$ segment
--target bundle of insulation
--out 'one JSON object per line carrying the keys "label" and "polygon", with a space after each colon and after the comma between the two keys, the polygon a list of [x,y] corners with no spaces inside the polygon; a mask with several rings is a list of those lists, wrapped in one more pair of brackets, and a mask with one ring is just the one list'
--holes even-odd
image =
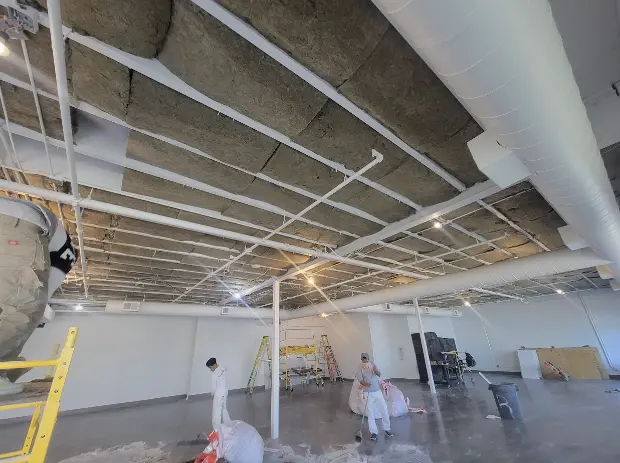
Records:
{"label": "bundle of insulation", "polygon": [[[404,394],[394,385],[387,381],[381,381],[380,386],[387,404],[390,417],[396,417],[404,415],[408,413],[409,399],[404,397]],[[366,408],[367,398],[367,393],[363,391],[358,379],[355,379],[349,397],[349,405],[352,411],[357,414],[368,416]],[[381,416],[380,410],[373,410],[373,416],[377,417]]]}
{"label": "bundle of insulation", "polygon": [[250,425],[240,420],[236,420],[226,424],[222,424],[218,430],[212,432],[209,436],[210,443],[195,461],[195,463],[214,463],[220,459],[223,459],[230,463],[262,463],[264,450],[263,445],[263,441],[257,430]]}

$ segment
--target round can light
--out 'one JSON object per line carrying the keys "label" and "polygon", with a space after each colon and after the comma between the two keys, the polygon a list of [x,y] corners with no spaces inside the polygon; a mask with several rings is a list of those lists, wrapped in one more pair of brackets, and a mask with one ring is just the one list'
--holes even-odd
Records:
{"label": "round can light", "polygon": [[307,280],[308,284],[312,284],[310,285],[314,284],[314,279],[311,277],[307,278]]}
{"label": "round can light", "polygon": [[433,227],[437,229],[438,229],[442,228],[442,224],[440,222],[436,221],[433,223]]}
{"label": "round can light", "polygon": [[560,294],[564,294],[564,291],[560,289],[556,289],[556,293]]}
{"label": "round can light", "polygon": [[465,301],[464,304],[465,306],[470,307],[471,305],[472,304],[468,301]]}
{"label": "round can light", "polygon": [[241,299],[241,295],[239,293],[235,293],[234,295],[233,293],[233,298],[237,300]]}
{"label": "round can light", "polygon": [[83,309],[84,309],[82,305],[76,305],[75,307],[75,311],[83,311]]}
{"label": "round can light", "polygon": [[0,41],[0,56],[7,56],[10,54],[10,50],[3,41]]}

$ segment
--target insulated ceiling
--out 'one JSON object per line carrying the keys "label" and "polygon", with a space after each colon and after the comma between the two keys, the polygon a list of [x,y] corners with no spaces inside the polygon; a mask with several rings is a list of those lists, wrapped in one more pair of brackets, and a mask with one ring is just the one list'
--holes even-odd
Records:
{"label": "insulated ceiling", "polygon": [[[481,128],[369,0],[275,2],[268,0],[219,0],[220,5],[244,21],[371,116],[406,144],[439,166],[439,175],[294,73],[206,12],[200,5],[208,2],[184,0],[61,0],[63,22],[76,32],[67,39],[66,62],[76,141],[100,139],[98,152],[83,150],[84,162],[92,162],[92,171],[103,168],[120,173],[115,187],[80,175],[83,196],[262,238],[343,181],[346,174],[370,163],[373,148],[385,157],[381,163],[271,238],[305,248],[329,252],[413,214],[418,210],[456,197],[461,189],[487,180],[475,165],[465,143],[481,133]],[[121,217],[84,210],[89,294],[96,299],[174,300],[217,268],[221,271],[180,299],[187,302],[215,303],[311,260],[310,256],[279,251],[261,246],[247,253],[248,244]],[[444,226],[437,230],[429,222],[351,253],[352,258],[433,277],[562,247],[557,228],[565,223],[527,181],[441,217]],[[291,309],[325,297],[305,280],[310,276],[327,297],[339,297],[414,281],[411,277],[330,262],[286,282],[282,296]],[[1,87],[10,124],[28,129],[13,135],[21,149],[21,139],[41,130],[19,41],[9,41],[11,56],[0,59]],[[39,97],[46,134],[51,139],[62,140],[49,30],[44,26],[26,42]],[[109,45],[117,58],[124,52],[146,59],[157,59],[158,73],[103,54],[90,37]],[[50,175],[43,169],[26,169],[28,181],[46,188],[68,189],[61,175]],[[160,83],[176,80],[244,117],[234,117],[178,91],[182,87]],[[82,271],[76,267],[62,289],[65,298],[77,298],[84,294]],[[88,114],[106,119],[119,129],[111,139],[86,124]],[[263,290],[246,297],[246,302],[257,305],[270,303],[270,291]],[[21,157],[6,145],[3,165],[16,169],[12,156]],[[64,222],[75,233],[73,210],[63,207]],[[118,157],[110,156],[112,142],[123,145]],[[18,171],[11,170],[11,180],[26,181]],[[44,10],[47,2],[30,0]]]}

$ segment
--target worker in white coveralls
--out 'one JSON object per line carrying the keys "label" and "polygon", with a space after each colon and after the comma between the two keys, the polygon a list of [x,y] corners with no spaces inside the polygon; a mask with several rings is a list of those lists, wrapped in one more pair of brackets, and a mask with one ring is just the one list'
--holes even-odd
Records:
{"label": "worker in white coveralls", "polygon": [[[61,284],[76,260],[76,254],[69,237],[56,216],[48,209],[29,201],[2,197],[0,201],[0,362],[14,361],[18,360],[23,346],[40,323],[44,314],[48,299]],[[0,395],[18,394],[23,391],[23,386],[14,382],[28,370],[0,370]]]}
{"label": "worker in white coveralls", "polygon": [[387,404],[385,400],[381,389],[379,383],[380,372],[375,364],[371,363],[367,353],[362,353],[360,368],[357,377],[367,396],[366,410],[368,418],[369,431],[371,434],[371,440],[376,441],[378,431],[375,419],[381,418],[384,431],[387,437],[393,437],[394,435],[391,431],[390,419]]}
{"label": "worker in white coveralls", "polygon": [[226,369],[218,365],[216,358],[211,358],[206,362],[206,366],[212,371],[212,392],[213,396],[212,415],[212,424],[215,431],[219,430],[222,423],[229,424],[231,421],[227,408],[227,400],[228,392],[226,376]]}

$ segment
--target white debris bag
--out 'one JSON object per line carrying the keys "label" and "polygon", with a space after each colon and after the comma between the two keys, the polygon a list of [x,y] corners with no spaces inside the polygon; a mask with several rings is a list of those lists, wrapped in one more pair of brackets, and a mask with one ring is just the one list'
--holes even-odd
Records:
{"label": "white debris bag", "polygon": [[263,440],[257,430],[250,425],[240,420],[234,420],[227,424],[222,424],[217,432],[212,433],[209,437],[211,442],[201,455],[201,462],[207,462],[211,460],[206,456],[215,452],[217,459],[223,458],[230,463],[262,463],[264,451]]}
{"label": "white debris bag", "polygon": [[[386,381],[381,381],[380,386],[387,404],[390,417],[395,417],[402,416],[408,413],[409,401],[397,387],[391,383]],[[349,405],[351,410],[356,414],[368,416],[367,410],[365,413],[367,397],[357,378],[355,379],[349,397]],[[381,414],[380,410],[373,410],[373,414],[377,417]]]}

